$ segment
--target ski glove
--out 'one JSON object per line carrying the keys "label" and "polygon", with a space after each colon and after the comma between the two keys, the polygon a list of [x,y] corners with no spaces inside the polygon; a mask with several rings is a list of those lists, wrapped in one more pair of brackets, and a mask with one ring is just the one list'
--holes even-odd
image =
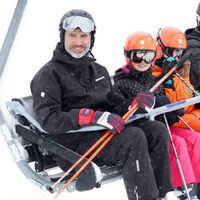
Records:
{"label": "ski glove", "polygon": [[178,115],[180,117],[184,115],[185,113],[185,112],[184,108],[180,108],[178,109],[168,113],[166,116],[168,115],[168,119],[167,117],[169,124],[173,124],[172,125],[177,122],[179,121]]}
{"label": "ski glove", "polygon": [[119,116],[115,114],[113,114],[109,112],[103,112],[97,111],[95,112],[94,110],[86,108],[82,108],[79,113],[79,124],[80,126],[92,124],[99,125],[103,126],[107,128],[113,133],[118,133],[118,134],[123,130],[124,126],[124,120]]}
{"label": "ski glove", "polygon": [[149,91],[145,91],[138,93],[138,94],[134,100],[132,101],[131,106],[130,108],[136,104],[134,103],[137,103],[139,107],[140,109],[141,107],[141,110],[148,112],[154,107],[155,102],[155,98],[153,93]]}
{"label": "ski glove", "polygon": [[[180,108],[180,109],[175,110],[171,112],[167,112],[166,115],[166,117],[168,121],[169,126],[171,126],[175,123],[179,121],[178,115],[179,116],[181,116],[185,114],[185,112],[184,108]],[[162,96],[157,98],[156,99],[155,108],[166,105],[171,103],[168,97],[166,96]],[[163,116],[164,115],[159,115],[155,117],[155,119],[164,123],[165,123]]]}
{"label": "ski glove", "polygon": [[[172,57],[168,57],[167,59],[163,61],[162,67],[163,69],[163,73],[162,75],[164,76],[166,74],[176,65],[177,61]],[[163,84],[164,88],[169,88],[174,89],[174,87],[173,74],[171,75],[167,78]]]}

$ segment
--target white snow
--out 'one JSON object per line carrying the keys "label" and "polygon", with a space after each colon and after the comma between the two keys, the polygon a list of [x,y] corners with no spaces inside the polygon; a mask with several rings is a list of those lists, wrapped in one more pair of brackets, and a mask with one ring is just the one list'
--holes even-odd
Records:
{"label": "white snow", "polygon": [[[199,0],[188,1],[176,0],[171,0],[165,1],[157,0],[151,1],[147,0],[133,1],[135,0],[117,1],[111,0],[107,1],[81,0],[28,0],[24,15],[16,38],[13,47],[6,65],[6,69],[0,81],[0,90],[1,94],[0,103],[2,109],[7,120],[9,116],[5,109],[4,102],[14,97],[18,97],[30,95],[29,84],[32,78],[39,68],[47,62],[51,57],[54,49],[59,37],[58,30],[58,24],[61,17],[68,9],[79,8],[89,11],[93,16],[96,22],[97,29],[95,46],[93,52],[98,62],[106,66],[111,75],[116,69],[124,64],[123,47],[127,37],[134,31],[146,31],[155,36],[159,28],[166,26],[173,26],[185,31],[187,28],[196,26],[196,11]],[[0,183],[1,199],[30,200],[36,200],[51,199],[54,197],[50,193],[42,191],[28,181],[21,172],[13,161],[2,135],[0,135],[0,155],[1,161],[0,168],[1,174]],[[127,199],[122,180],[105,185],[98,189],[87,192],[65,193],[57,199],[80,200],[98,200],[103,199],[107,200],[111,198],[117,200],[125,200]],[[17,0],[0,0],[0,46],[1,48],[8,26],[9,22],[12,16]]]}

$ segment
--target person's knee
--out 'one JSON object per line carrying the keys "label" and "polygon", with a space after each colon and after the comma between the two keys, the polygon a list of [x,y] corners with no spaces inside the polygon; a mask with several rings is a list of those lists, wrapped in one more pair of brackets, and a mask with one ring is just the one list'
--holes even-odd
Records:
{"label": "person's knee", "polygon": [[144,130],[146,134],[150,137],[152,136],[155,138],[153,139],[158,138],[159,140],[168,141],[168,134],[166,126],[162,122],[156,121],[149,121],[145,123],[145,130]]}
{"label": "person's knee", "polygon": [[124,140],[129,143],[132,142],[137,143],[135,142],[141,143],[141,142],[145,144],[146,142],[146,137],[142,129],[135,127],[128,127],[124,129],[123,133],[120,134],[124,134],[122,136],[123,140]]}

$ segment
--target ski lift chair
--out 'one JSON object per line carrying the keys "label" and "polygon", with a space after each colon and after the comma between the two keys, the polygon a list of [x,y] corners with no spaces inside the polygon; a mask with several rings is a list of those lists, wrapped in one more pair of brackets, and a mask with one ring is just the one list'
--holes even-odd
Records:
{"label": "ski lift chair", "polygon": [[[14,126],[14,134],[5,137],[11,138],[12,142],[17,148],[12,149],[16,157],[20,157],[22,159],[17,159],[17,163],[22,171],[31,181],[38,185],[43,189],[54,192],[61,188],[66,181],[70,178],[70,174],[59,184],[53,190],[51,186],[64,174],[62,172],[51,175],[49,175],[48,171],[54,170],[57,165],[53,158],[53,153],[63,158],[68,161],[69,167],[78,160],[82,156],[75,152],[63,146],[50,138],[48,133],[44,131],[38,122],[36,115],[33,109],[33,100],[31,95],[27,97],[13,99],[11,102],[6,102],[7,107],[9,111],[16,120],[16,124]],[[120,164],[115,166],[98,166],[93,162],[84,170],[85,174],[90,174],[86,179],[92,179],[87,181],[81,180],[85,178],[77,178],[73,183],[68,186],[68,191],[72,191],[77,190],[82,191],[91,189],[94,187],[100,187],[101,183],[107,182],[111,180],[120,179],[121,177],[121,172],[122,168]],[[87,128],[82,128],[78,130],[69,132],[88,131],[101,130],[106,128],[99,126],[92,126]],[[34,167],[29,165],[33,164]]]}
{"label": "ski lift chair", "polygon": [[[33,182],[42,188],[51,192],[54,192],[61,188],[66,181],[70,178],[70,173],[64,181],[58,184],[56,188],[52,189],[52,186],[64,173],[58,173],[51,175],[49,173],[50,169],[54,169],[57,165],[53,158],[53,154],[60,156],[72,164],[76,162],[80,157],[80,155],[65,147],[50,138],[48,133],[43,130],[39,124],[33,108],[33,101],[32,96],[27,96],[29,97],[18,98],[6,103],[8,109],[13,116],[17,119],[14,128],[13,135],[8,131],[6,136],[13,155],[16,159],[16,162],[24,174]],[[122,168],[121,164],[114,166],[98,166],[93,162],[83,171],[93,176],[86,176],[91,178],[87,184],[78,177],[74,182],[68,186],[67,190],[72,191],[77,190],[81,191],[91,189],[94,187],[98,187],[104,182],[116,180],[121,178]],[[200,102],[200,97],[195,97],[190,99],[170,104],[154,109],[150,113],[142,114],[134,114],[129,118],[128,123],[147,116],[151,121],[158,115],[168,112],[193,104]],[[100,126],[92,126],[90,127],[84,128],[74,131],[92,131],[105,129]],[[29,165],[35,163],[35,169]]]}

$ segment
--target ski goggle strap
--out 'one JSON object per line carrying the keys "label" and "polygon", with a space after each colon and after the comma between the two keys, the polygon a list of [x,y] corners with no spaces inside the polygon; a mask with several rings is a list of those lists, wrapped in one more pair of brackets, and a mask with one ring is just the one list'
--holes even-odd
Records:
{"label": "ski goggle strap", "polygon": [[133,51],[131,52],[131,56],[130,58],[133,63],[141,63],[143,61],[147,64],[151,64],[154,60],[156,56],[156,52],[155,51],[145,50],[135,50],[137,51]]}
{"label": "ski goggle strap", "polygon": [[95,27],[95,26],[94,22],[90,19],[85,17],[79,16],[70,16],[72,17],[68,17],[64,19],[63,24],[63,29],[67,30],[68,31],[73,31],[77,28],[80,28],[82,32],[90,33],[90,32],[94,31]]}

